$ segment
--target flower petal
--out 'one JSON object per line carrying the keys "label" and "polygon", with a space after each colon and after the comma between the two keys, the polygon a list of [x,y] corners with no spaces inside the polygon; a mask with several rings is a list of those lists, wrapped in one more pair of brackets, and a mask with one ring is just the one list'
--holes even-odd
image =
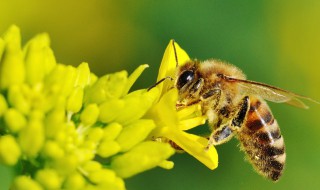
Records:
{"label": "flower petal", "polygon": [[158,134],[161,134],[174,142],[186,152],[194,157],[205,165],[211,170],[215,169],[218,165],[218,155],[216,150],[212,145],[207,151],[205,148],[207,145],[208,140],[205,138],[195,135],[191,134],[171,128],[167,127],[165,127],[160,130]]}
{"label": "flower petal", "polygon": [[205,123],[207,118],[206,116],[199,116],[201,117],[197,117],[189,119],[184,120],[179,122],[179,129],[184,131],[187,130],[194,128]]}
{"label": "flower petal", "polygon": [[[159,72],[157,80],[158,81],[166,77],[170,77],[174,78],[175,74],[175,71],[177,67],[177,62],[176,57],[177,57],[179,65],[183,65],[186,61],[190,60],[189,56],[187,54],[178,44],[173,41],[175,40],[170,40],[170,41],[165,51],[159,70]],[[172,83],[168,83],[168,80],[164,82],[159,84],[158,86],[161,92],[164,90],[164,92],[172,86]]]}

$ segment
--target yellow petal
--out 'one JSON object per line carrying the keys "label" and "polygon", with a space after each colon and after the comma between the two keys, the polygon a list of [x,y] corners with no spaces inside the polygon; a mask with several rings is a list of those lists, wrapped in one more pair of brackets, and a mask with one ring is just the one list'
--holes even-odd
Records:
{"label": "yellow petal", "polygon": [[[165,51],[159,70],[159,72],[157,80],[158,81],[168,76],[174,78],[175,76],[175,71],[177,67],[177,62],[176,57],[177,57],[179,65],[183,65],[186,61],[190,60],[189,56],[187,54],[174,40],[170,40],[170,41]],[[172,82],[165,81],[165,82],[159,84],[158,86],[161,92],[164,90],[164,92],[166,91],[172,86]]]}
{"label": "yellow petal", "polygon": [[140,65],[128,78],[128,81],[124,90],[122,96],[125,96],[129,91],[132,86],[135,82],[145,69],[149,67],[149,65],[145,64],[144,65]]}
{"label": "yellow petal", "polygon": [[179,129],[182,130],[188,130],[196,127],[205,123],[206,121],[206,116],[199,116],[201,117],[197,117],[189,119],[184,120],[179,122]]}
{"label": "yellow petal", "polygon": [[172,89],[166,93],[161,97],[160,101],[149,110],[144,117],[149,118],[154,120],[157,126],[177,126],[178,124],[178,117],[176,113],[176,110],[175,105],[178,97],[178,93],[176,89]]}
{"label": "yellow petal", "polygon": [[174,128],[165,127],[160,130],[162,131],[157,134],[161,134],[174,142],[179,146],[186,152],[194,157],[205,165],[210,169],[212,170],[218,167],[218,155],[216,149],[212,145],[207,151],[205,148],[207,145],[208,140],[205,138],[174,129]]}

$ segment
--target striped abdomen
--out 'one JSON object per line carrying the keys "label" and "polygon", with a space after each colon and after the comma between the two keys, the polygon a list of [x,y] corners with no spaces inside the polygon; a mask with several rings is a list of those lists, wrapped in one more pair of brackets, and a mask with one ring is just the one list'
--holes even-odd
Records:
{"label": "striped abdomen", "polygon": [[280,177],[284,168],[285,160],[286,156],[285,151],[285,147],[283,137],[281,136],[280,129],[269,108],[265,101],[262,100],[255,97],[250,97],[250,106],[246,116],[246,119],[238,134],[239,139],[243,149],[248,156],[250,161],[254,166],[257,171],[268,178],[276,182]]}

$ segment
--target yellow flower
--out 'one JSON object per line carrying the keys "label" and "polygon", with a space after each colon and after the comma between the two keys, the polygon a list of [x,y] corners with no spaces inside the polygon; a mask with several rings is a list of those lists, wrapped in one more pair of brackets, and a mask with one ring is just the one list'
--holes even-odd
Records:
{"label": "yellow flower", "polygon": [[[159,84],[157,87],[162,95],[157,104],[151,108],[147,115],[149,117],[154,119],[156,123],[156,128],[151,135],[154,138],[168,138],[185,151],[197,159],[209,168],[213,170],[218,166],[218,156],[215,148],[212,145],[207,151],[205,148],[208,142],[206,138],[185,132],[185,131],[205,123],[206,117],[201,114],[201,105],[193,105],[177,111],[175,106],[178,98],[178,93],[176,89],[172,88],[174,84],[172,80],[165,80],[164,82]],[[171,40],[164,54],[158,76],[158,81],[166,77],[170,77],[174,78],[178,60],[179,67],[180,66],[190,59],[186,53],[178,44]]]}

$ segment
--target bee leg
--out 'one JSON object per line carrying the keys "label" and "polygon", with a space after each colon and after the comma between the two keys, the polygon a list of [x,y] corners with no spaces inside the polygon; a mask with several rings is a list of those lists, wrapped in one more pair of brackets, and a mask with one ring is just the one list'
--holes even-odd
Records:
{"label": "bee leg", "polygon": [[245,96],[242,100],[238,106],[239,110],[238,110],[236,115],[232,120],[232,126],[239,128],[242,126],[243,122],[244,121],[248,111],[249,105],[249,97],[247,96]]}
{"label": "bee leg", "polygon": [[208,144],[207,145],[206,150],[208,150],[210,146],[215,145],[219,145],[229,141],[235,134],[235,129],[233,129],[233,127],[228,124],[226,125],[222,125],[218,128],[213,131],[209,138]]}
{"label": "bee leg", "polygon": [[218,125],[219,127],[213,130],[213,131],[209,138],[208,144],[206,148],[206,151],[212,145],[219,145],[229,141],[236,133],[240,128],[246,116],[249,106],[249,97],[247,96],[242,99],[242,100],[238,105],[238,111],[237,111],[235,116],[231,121],[230,123],[226,124]]}

